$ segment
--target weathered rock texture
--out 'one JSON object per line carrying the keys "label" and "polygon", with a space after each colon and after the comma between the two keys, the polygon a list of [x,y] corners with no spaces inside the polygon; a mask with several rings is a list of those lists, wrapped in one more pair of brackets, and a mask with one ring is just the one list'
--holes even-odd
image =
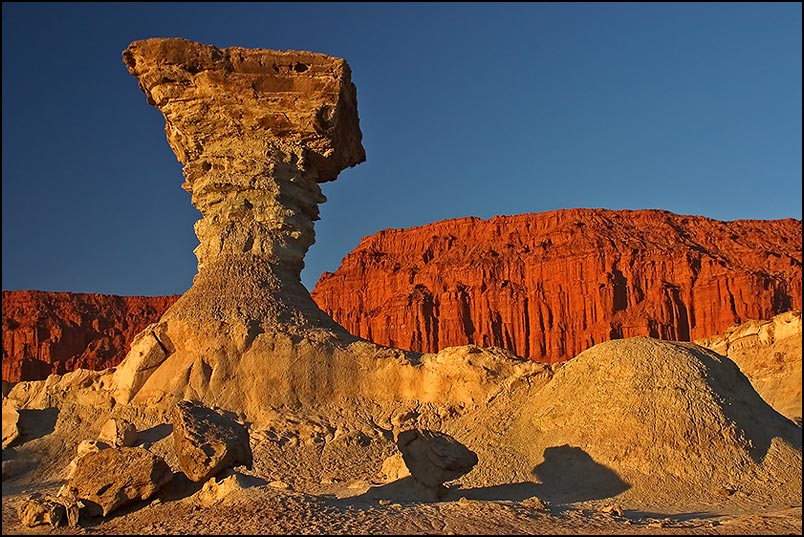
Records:
{"label": "weathered rock texture", "polygon": [[[313,221],[318,218],[317,205],[324,201],[318,183],[335,179],[341,170],[364,160],[357,114],[356,91],[346,61],[321,54],[233,48],[221,49],[180,39],[153,39],[131,43],[123,59],[151,103],[165,115],[168,141],[184,167],[185,186],[203,217],[196,225],[198,272],[190,289],[153,325],[143,332],[114,374],[112,388],[116,402],[168,409],[184,398],[236,412],[255,424],[270,418],[269,405],[311,406],[349,397],[389,400],[485,401],[503,388],[504,381],[525,378],[539,372],[514,359],[500,361],[491,353],[470,349],[443,355],[418,356],[357,339],[321,311],[300,282],[303,255],[313,241]],[[495,375],[500,381],[484,382]]]}
{"label": "weathered rock texture", "polygon": [[124,358],[135,335],[154,322],[177,300],[179,296],[122,296],[40,291],[2,291],[2,377],[4,381],[41,380],[53,373],[62,374],[79,368],[102,369],[115,366]]}
{"label": "weathered rock texture", "polygon": [[138,80],[149,101],[165,116],[168,142],[184,168],[184,189],[191,193],[193,204],[204,217],[196,223],[198,273],[190,290],[182,296],[163,321],[244,322],[255,332],[263,322],[287,322],[298,328],[335,325],[314,304],[299,280],[305,253],[314,241],[313,222],[318,219],[318,204],[325,201],[318,183],[335,180],[341,170],[365,161],[357,113],[356,90],[346,61],[317,53],[243,49],[236,47],[221,49],[180,39],[151,39],[132,43],[122,56],[128,69]]}
{"label": "weathered rock texture", "polygon": [[126,447],[106,449],[89,453],[79,459],[76,470],[68,481],[68,491],[77,498],[98,505],[105,516],[119,507],[135,501],[148,499],[158,492],[161,487],[173,478],[173,474],[167,464],[159,457],[140,447]]}
{"label": "weathered rock texture", "polygon": [[642,335],[664,339],[687,341],[723,332],[729,325],[751,319],[765,319],[802,305],[802,221],[791,219],[769,221],[747,220],[727,222],[657,210],[619,211],[596,209],[572,209],[537,214],[449,220],[415,228],[384,230],[366,238],[346,257],[335,273],[324,273],[311,294],[320,307],[353,334],[384,345],[431,353],[448,346],[469,344],[502,346],[523,357],[551,362],[564,361],[599,342]]}
{"label": "weathered rock texture", "polygon": [[47,524],[55,528],[66,524],[67,520],[67,515],[65,507],[56,497],[34,493],[23,499],[18,506],[17,511],[20,522],[25,526],[30,527]]}
{"label": "weathered rock texture", "polygon": [[732,359],[749,380],[761,397],[777,411],[800,424],[802,419],[802,337],[801,310],[795,310],[778,315],[767,321],[754,320],[738,325],[732,326],[722,334],[697,340],[696,343]]}
{"label": "weathered rock texture", "polygon": [[225,469],[239,464],[243,464],[250,467],[253,462],[248,433],[245,427],[233,420],[198,403],[190,401],[180,401],[172,414],[174,448],[181,468],[189,479],[196,482],[206,481]]}
{"label": "weathered rock texture", "polygon": [[444,483],[458,478],[472,470],[478,461],[477,455],[468,448],[446,433],[428,430],[409,429],[398,434],[397,444],[405,464],[414,479],[426,486],[437,489],[441,487]]}

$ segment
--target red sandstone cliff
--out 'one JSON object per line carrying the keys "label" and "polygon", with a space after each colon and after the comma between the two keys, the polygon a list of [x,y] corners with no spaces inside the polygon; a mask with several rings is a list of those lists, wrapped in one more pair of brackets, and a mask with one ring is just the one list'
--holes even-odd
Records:
{"label": "red sandstone cliff", "polygon": [[119,296],[60,292],[24,291],[2,291],[2,379],[10,382],[45,379],[51,373],[64,373],[78,368],[99,369],[115,366],[124,358],[132,338],[149,324],[157,321],[180,296],[145,297],[139,296],[123,297]]}
{"label": "red sandstone cliff", "polygon": [[384,230],[364,239],[335,272],[323,274],[311,295],[320,307],[352,333],[378,343],[418,351],[433,351],[450,346],[472,343],[484,346],[500,346],[531,359],[553,362],[566,360],[601,341],[643,335],[686,341],[719,333],[747,319],[765,319],[802,305],[802,222],[792,219],[770,221],[750,220],[726,222],[657,210],[619,211],[596,209],[571,209],[545,213],[495,217],[485,221],[473,217],[439,222],[415,228]]}

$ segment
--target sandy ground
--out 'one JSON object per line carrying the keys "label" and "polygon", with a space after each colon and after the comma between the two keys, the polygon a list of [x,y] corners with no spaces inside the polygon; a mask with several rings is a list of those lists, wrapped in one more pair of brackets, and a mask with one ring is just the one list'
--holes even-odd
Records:
{"label": "sandy ground", "polygon": [[[388,482],[381,473],[382,462],[397,449],[387,431],[369,428],[325,440],[288,430],[278,435],[252,434],[253,468],[237,467],[236,471],[250,477],[252,486],[238,490],[209,507],[200,507],[197,493],[203,484],[190,483],[181,473],[154,498],[124,507],[104,519],[82,517],[79,527],[52,528],[48,526],[21,527],[16,512],[17,503],[30,491],[55,493],[65,481],[64,470],[79,440],[92,437],[104,413],[87,417],[62,411],[37,429],[31,428],[18,445],[4,452],[4,456],[29,461],[27,471],[3,480],[2,534],[466,534],[802,534],[802,504],[778,504],[737,491],[728,497],[714,492],[707,502],[674,488],[675,500],[658,509],[660,501],[629,490],[609,495],[590,490],[550,489],[544,484],[510,475],[508,483],[486,484],[472,473],[450,484],[447,495],[437,502],[419,500],[409,478]],[[176,471],[177,465],[172,449],[171,425],[152,421],[152,426],[139,422],[141,442],[163,457]],[[526,499],[537,496],[547,503],[547,509],[536,509]],[[602,512],[605,507],[618,504],[623,510],[623,517]]]}

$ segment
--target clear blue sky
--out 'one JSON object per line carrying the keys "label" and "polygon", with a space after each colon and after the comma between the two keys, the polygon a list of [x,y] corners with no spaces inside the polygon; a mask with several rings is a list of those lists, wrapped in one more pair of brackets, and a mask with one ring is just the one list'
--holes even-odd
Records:
{"label": "clear blue sky", "polygon": [[152,37],[181,37],[213,45],[315,51],[345,58],[353,69],[367,161],[322,187],[327,197],[302,279],[310,290],[323,270],[333,271],[362,237],[388,227],[407,227],[455,217],[529,213],[576,207],[623,209],[658,208],[724,220],[802,218],[802,4],[502,4],[498,3],[254,4],[30,4],[2,2],[2,288],[143,295],[183,293],[196,272],[194,221],[199,217],[182,188],[181,168],[165,140],[163,118],[146,100],[120,59],[130,41]]}

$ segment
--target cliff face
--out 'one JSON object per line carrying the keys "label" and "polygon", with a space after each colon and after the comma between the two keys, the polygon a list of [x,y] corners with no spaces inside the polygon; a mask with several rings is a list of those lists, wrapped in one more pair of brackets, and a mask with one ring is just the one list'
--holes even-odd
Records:
{"label": "cliff face", "polygon": [[384,230],[362,240],[355,250],[346,256],[336,272],[323,274],[311,295],[320,307],[353,334],[381,344],[430,353],[449,346],[471,344],[503,347],[530,359],[551,362],[566,360],[601,341],[644,335],[663,339],[687,341],[715,334],[748,319],[766,319],[802,305],[802,223],[793,219],[770,221],[749,220],[726,222],[657,210],[619,211],[596,209],[573,209],[488,219],[462,218],[409,229]]}
{"label": "cliff face", "polygon": [[60,374],[80,368],[103,369],[117,365],[124,358],[135,335],[154,322],[178,299],[179,295],[148,297],[46,292],[38,291],[2,291],[2,377],[4,381],[42,380],[52,373]]}

